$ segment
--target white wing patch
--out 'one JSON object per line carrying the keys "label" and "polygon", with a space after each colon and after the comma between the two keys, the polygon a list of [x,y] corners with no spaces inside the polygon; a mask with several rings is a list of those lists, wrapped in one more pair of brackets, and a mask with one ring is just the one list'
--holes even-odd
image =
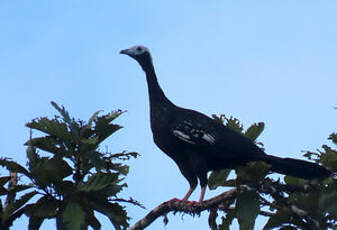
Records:
{"label": "white wing patch", "polygon": [[175,136],[181,140],[190,144],[200,145],[207,144],[205,143],[212,145],[216,143],[216,139],[215,136],[207,132],[203,129],[201,124],[194,124],[191,122],[186,120],[179,124],[172,130],[174,135]]}
{"label": "white wing patch", "polygon": [[203,139],[208,142],[208,143],[213,144],[215,143],[215,139],[212,135],[205,133],[202,135],[202,139]]}
{"label": "white wing patch", "polygon": [[186,134],[178,130],[173,130],[173,134],[180,139],[186,142],[191,144],[195,144],[196,143],[192,141],[190,137]]}

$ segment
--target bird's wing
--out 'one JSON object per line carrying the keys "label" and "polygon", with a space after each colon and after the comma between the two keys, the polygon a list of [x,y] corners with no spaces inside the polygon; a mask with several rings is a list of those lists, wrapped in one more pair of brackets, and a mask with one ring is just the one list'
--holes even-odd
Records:
{"label": "bird's wing", "polygon": [[183,141],[192,145],[203,145],[201,146],[210,145],[214,145],[216,142],[216,138],[217,140],[215,133],[211,132],[204,127],[190,120],[185,120],[181,122],[180,122],[173,127],[172,131],[174,136]]}

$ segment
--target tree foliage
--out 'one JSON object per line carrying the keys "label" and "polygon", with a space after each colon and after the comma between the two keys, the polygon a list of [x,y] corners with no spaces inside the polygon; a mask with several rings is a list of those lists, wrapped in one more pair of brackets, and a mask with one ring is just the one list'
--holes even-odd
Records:
{"label": "tree foliage", "polygon": [[[306,180],[289,176],[285,176],[283,182],[279,180],[276,181],[268,177],[270,166],[262,162],[252,162],[244,166],[240,166],[235,169],[236,179],[228,179],[229,170],[224,170],[212,172],[210,176],[209,185],[210,189],[214,189],[221,186],[224,187],[247,186],[248,189],[238,193],[236,198],[232,205],[227,207],[225,211],[227,214],[221,217],[221,222],[215,229],[228,230],[233,219],[237,218],[241,229],[254,229],[254,223],[259,214],[269,217],[264,229],[271,229],[275,228],[282,229],[337,229],[337,181],[333,176],[322,180]],[[264,123],[253,124],[245,131],[239,121],[233,117],[228,118],[223,115],[219,116],[213,115],[213,118],[234,130],[249,138],[263,149],[263,144],[255,141],[263,131],[264,127]],[[321,150],[317,150],[317,152],[307,152],[303,155],[309,159],[324,166],[331,171],[337,173],[337,151],[327,145],[323,145]],[[336,146],[337,143],[337,133],[332,133],[329,138]]]}
{"label": "tree foliage", "polygon": [[[15,219],[19,217],[24,213],[29,217],[29,224],[28,229],[38,229],[45,219],[56,219],[57,229],[64,230],[88,229],[89,225],[94,229],[101,229],[101,225],[94,212],[98,212],[108,217],[115,229],[127,229],[129,218],[125,209],[120,202],[127,202],[137,205],[141,205],[131,198],[125,199],[118,197],[118,193],[128,185],[123,181],[129,170],[129,166],[122,162],[138,156],[136,152],[126,152],[116,153],[102,152],[99,148],[103,141],[122,127],[112,122],[124,112],[116,111],[103,115],[99,115],[99,111],[93,114],[88,122],[73,119],[65,109],[52,102],[53,107],[61,114],[51,119],[46,117],[37,118],[26,124],[31,130],[39,131],[41,135],[30,139],[27,143],[27,168],[7,158],[0,158],[0,165],[7,168],[10,172],[24,176],[26,183],[6,186],[11,180],[10,176],[0,177],[0,195],[13,198],[11,202],[7,202],[5,207],[0,207],[1,229],[9,229]],[[15,195],[20,192],[20,198],[14,199]]]}
{"label": "tree foliage", "polygon": [[[0,177],[0,196],[5,197],[4,205],[0,201],[0,230],[8,230],[15,220],[26,214],[29,218],[28,229],[38,229],[46,219],[54,219],[58,230],[101,229],[101,223],[95,214],[100,213],[108,218],[115,229],[125,229],[129,227],[129,217],[122,203],[126,202],[140,206],[142,205],[132,198],[124,199],[117,195],[128,185],[123,181],[129,172],[129,166],[124,162],[139,155],[134,152],[123,152],[119,153],[101,152],[100,147],[102,142],[122,127],[112,122],[124,112],[116,111],[103,115],[98,111],[86,122],[72,118],[65,109],[52,102],[59,114],[53,118],[41,117],[27,123],[27,127],[40,134],[27,140],[27,167],[23,166],[8,158],[0,158],[0,165],[9,171],[11,175]],[[267,217],[267,222],[263,229],[280,229],[285,230],[300,229],[311,230],[337,229],[337,182],[335,177],[337,170],[337,149],[324,144],[320,150],[304,152],[304,157],[322,165],[333,172],[332,176],[323,180],[305,180],[289,176],[276,180],[270,177],[269,165],[262,162],[252,162],[238,167],[234,170],[226,169],[212,172],[209,177],[209,189],[225,188],[225,192],[200,204],[184,202],[176,203],[163,202],[129,229],[143,229],[159,217],[171,212],[178,212],[194,215],[209,210],[209,225],[212,230],[229,230],[233,220],[237,220],[241,230],[254,229],[256,218],[261,215]],[[213,115],[214,119],[255,142],[261,149],[265,146],[256,140],[264,130],[264,123],[255,123],[245,130],[237,118]],[[337,133],[332,133],[328,139],[337,146]]]}

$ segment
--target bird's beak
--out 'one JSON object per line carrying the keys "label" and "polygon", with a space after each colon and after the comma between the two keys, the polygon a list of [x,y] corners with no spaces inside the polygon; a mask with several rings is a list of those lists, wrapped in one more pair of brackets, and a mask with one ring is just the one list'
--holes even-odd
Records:
{"label": "bird's beak", "polygon": [[128,53],[129,50],[127,49],[123,49],[125,50],[121,50],[120,53],[120,54],[124,54],[129,55],[129,51]]}

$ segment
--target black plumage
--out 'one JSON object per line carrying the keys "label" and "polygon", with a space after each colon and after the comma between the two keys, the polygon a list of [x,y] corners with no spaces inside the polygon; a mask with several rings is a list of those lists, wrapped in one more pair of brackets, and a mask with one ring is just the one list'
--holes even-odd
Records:
{"label": "black plumage", "polygon": [[271,170],[279,173],[307,179],[320,178],[329,176],[330,172],[320,165],[306,161],[289,158],[280,158],[275,156],[267,155],[250,140],[226,127],[218,122],[199,112],[179,107],[173,104],[165,95],[158,83],[153,64],[151,55],[148,49],[143,46],[134,46],[129,49],[123,50],[119,53],[125,54],[135,59],[139,63],[146,74],[150,103],[150,118],[154,141],[157,146],[171,158],[175,161],[181,172],[190,184],[190,189],[182,200],[186,201],[196,187],[199,179],[202,190],[199,201],[202,202],[207,184],[207,172],[227,168],[233,169],[237,166],[252,161],[263,161],[271,165]]}

